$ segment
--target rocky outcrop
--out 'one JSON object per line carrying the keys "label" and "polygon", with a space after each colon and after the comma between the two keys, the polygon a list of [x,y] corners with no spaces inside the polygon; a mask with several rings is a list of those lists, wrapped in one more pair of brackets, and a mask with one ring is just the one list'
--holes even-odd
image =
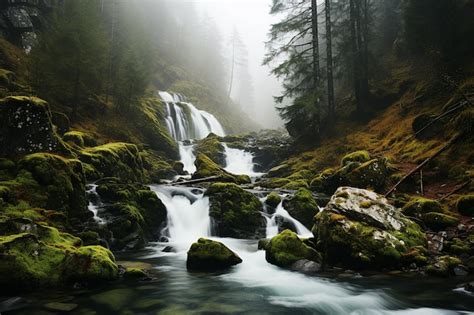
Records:
{"label": "rocky outcrop", "polygon": [[296,263],[304,261],[311,261],[321,265],[322,259],[319,253],[314,249],[303,242],[297,235],[297,234],[289,230],[285,230],[270,240],[265,246],[266,255],[265,256],[267,261],[272,264],[285,268],[290,268]]}
{"label": "rocky outcrop", "polygon": [[221,166],[225,166],[225,158],[224,147],[220,141],[217,135],[210,133],[206,138],[199,141],[196,146],[195,151],[196,153],[200,153],[205,155],[211,159],[212,161]]}
{"label": "rocky outcrop", "polygon": [[366,190],[347,187],[342,187],[337,190],[324,210],[315,217],[315,224],[313,228],[313,233],[323,251],[327,263],[353,268],[392,268],[402,265],[402,256],[415,246],[426,246],[426,237],[418,225],[404,216],[400,211],[388,203],[386,199],[376,193]]}
{"label": "rocky outcrop", "polygon": [[248,175],[235,175],[230,173],[226,171],[204,154],[199,153],[194,163],[197,169],[195,173],[192,175],[192,179],[198,179],[210,177],[218,177],[219,181],[224,182],[230,182],[240,184],[244,184],[252,182],[251,181]]}
{"label": "rocky outcrop", "polygon": [[51,116],[48,103],[38,98],[22,96],[12,96],[0,100],[0,121],[2,121],[0,128],[0,155],[5,156],[13,156],[39,152],[59,152],[65,154],[70,154],[70,152],[55,132],[51,120]]}
{"label": "rocky outcrop", "polygon": [[210,207],[210,215],[213,221],[218,236],[225,237],[230,237],[246,239],[253,239],[260,238],[264,233],[265,222],[260,213],[263,209],[262,204],[258,198],[251,193],[246,191],[235,184],[229,183],[216,183],[211,185],[204,195],[209,197]]}
{"label": "rocky outcrop", "polygon": [[187,269],[198,271],[215,271],[229,268],[230,267],[241,263],[242,259],[235,253],[223,244],[219,242],[203,238],[201,238],[195,243],[193,243],[187,254]]}

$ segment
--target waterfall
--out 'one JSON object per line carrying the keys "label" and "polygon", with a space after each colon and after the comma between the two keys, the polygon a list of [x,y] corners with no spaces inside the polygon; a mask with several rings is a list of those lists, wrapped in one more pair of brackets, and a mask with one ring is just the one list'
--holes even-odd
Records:
{"label": "waterfall", "polygon": [[221,136],[225,136],[225,132],[219,121],[211,114],[205,111],[197,109],[193,104],[186,102],[184,96],[179,94],[160,91],[159,95],[166,105],[166,114],[165,121],[168,129],[174,140],[178,143],[181,162],[184,164],[184,170],[190,173],[195,172],[194,159],[195,161],[194,148],[190,143],[185,144],[185,140],[203,139],[211,133]]}
{"label": "waterfall", "polygon": [[304,225],[290,215],[287,210],[283,206],[283,202],[280,202],[275,211],[272,215],[266,214],[265,217],[267,223],[266,228],[266,238],[271,238],[279,234],[279,227],[277,222],[277,218],[281,218],[290,223],[294,226],[297,234],[301,237],[305,238],[312,237],[312,232],[307,229]]}
{"label": "waterfall", "polygon": [[239,149],[229,148],[227,144],[223,144],[225,151],[226,165],[225,170],[233,174],[246,175],[253,177],[261,176],[264,173],[258,173],[254,172],[254,163],[253,161],[254,157],[252,153]]}
{"label": "waterfall", "polygon": [[93,217],[96,222],[100,224],[104,224],[106,223],[104,219],[100,218],[98,215],[99,208],[102,206],[102,202],[100,201],[100,197],[97,192],[96,190],[98,185],[94,184],[90,184],[86,193],[92,195],[93,195],[95,200],[89,201],[88,206],[88,210],[92,212],[94,215]]}

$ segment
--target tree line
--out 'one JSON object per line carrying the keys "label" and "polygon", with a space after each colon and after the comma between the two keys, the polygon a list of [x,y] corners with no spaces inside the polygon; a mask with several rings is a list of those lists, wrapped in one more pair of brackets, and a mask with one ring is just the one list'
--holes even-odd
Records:
{"label": "tree line", "polygon": [[304,141],[313,141],[318,139],[321,134],[330,131],[335,121],[341,114],[336,107],[335,89],[351,91],[354,109],[350,118],[359,119],[366,119],[375,109],[371,91],[374,80],[379,77],[378,73],[385,71],[383,66],[384,60],[388,55],[395,55],[402,58],[422,58],[430,61],[435,70],[449,73],[462,71],[462,67],[474,51],[474,43],[468,39],[474,34],[474,4],[468,1],[432,0],[274,0],[270,13],[281,19],[271,27],[266,57],[263,63],[272,66],[272,73],[282,80],[283,94],[274,98],[279,105],[278,109],[291,135]]}

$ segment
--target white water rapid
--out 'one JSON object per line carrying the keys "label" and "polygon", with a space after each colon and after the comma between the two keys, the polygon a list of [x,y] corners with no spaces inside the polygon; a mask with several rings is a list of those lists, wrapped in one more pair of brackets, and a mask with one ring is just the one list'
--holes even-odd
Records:
{"label": "white water rapid", "polygon": [[88,210],[92,212],[94,215],[94,219],[97,223],[102,224],[106,224],[105,220],[98,216],[98,213],[99,209],[102,205],[100,198],[97,192],[96,193],[97,185],[93,184],[91,184],[88,189],[86,193],[94,195],[95,200],[93,201],[89,201],[88,206]]}
{"label": "white water rapid", "polygon": [[251,177],[255,177],[263,175],[263,173],[258,173],[254,171],[254,166],[255,166],[253,161],[254,157],[252,153],[242,150],[228,147],[228,145],[224,143],[223,145],[225,150],[226,165],[225,170],[231,173],[236,174],[242,175],[247,175]]}

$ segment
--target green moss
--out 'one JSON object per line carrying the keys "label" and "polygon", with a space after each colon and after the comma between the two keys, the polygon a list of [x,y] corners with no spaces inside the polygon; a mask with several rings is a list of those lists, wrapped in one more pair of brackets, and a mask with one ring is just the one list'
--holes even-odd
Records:
{"label": "green moss", "polygon": [[310,183],[310,187],[312,191],[322,192],[327,190],[327,180],[336,172],[333,168],[329,168],[327,169],[326,169],[321,173],[312,178],[311,182]]}
{"label": "green moss", "polygon": [[225,166],[225,160],[224,147],[220,141],[218,136],[214,134],[209,134],[206,138],[199,141],[196,146],[195,151],[197,153],[201,153],[205,155],[218,165]]}
{"label": "green moss", "polygon": [[124,276],[128,278],[147,278],[148,276],[148,274],[143,269],[137,268],[126,268],[126,270]]}
{"label": "green moss", "polygon": [[264,178],[257,182],[257,185],[261,187],[273,189],[278,188],[280,188],[290,183],[291,182],[289,179],[285,178]]}
{"label": "green moss", "polygon": [[461,196],[458,200],[456,204],[457,209],[459,213],[465,216],[470,216],[470,217],[474,216],[474,195],[464,195],[466,196]]}
{"label": "green moss", "polygon": [[471,250],[471,247],[465,242],[458,238],[455,238],[450,242],[449,247],[449,252],[456,255],[469,254]]}
{"label": "green moss", "polygon": [[275,192],[271,192],[267,197],[265,201],[266,204],[274,208],[275,208],[280,204],[282,199],[281,198],[279,194]]}
{"label": "green moss", "polygon": [[402,210],[405,215],[411,216],[415,216],[419,217],[423,214],[430,213],[430,212],[443,213],[444,211],[443,207],[438,201],[425,198],[421,197],[414,197],[404,206]]}
{"label": "green moss", "polygon": [[63,140],[67,142],[71,142],[75,144],[80,147],[93,147],[97,145],[97,143],[95,139],[89,134],[84,132],[76,131],[69,131],[63,135]]}
{"label": "green moss", "polygon": [[80,160],[91,165],[100,173],[101,177],[117,177],[125,181],[137,181],[139,182],[143,180],[143,162],[136,145],[127,143],[110,143],[96,147],[84,149],[80,155]]}
{"label": "green moss", "polygon": [[139,153],[143,161],[143,165],[145,172],[145,174],[149,182],[156,183],[160,182],[163,179],[173,179],[178,173],[174,165],[176,162],[168,160],[161,156],[156,152],[149,150],[145,150]]}
{"label": "green moss", "polygon": [[245,175],[234,175],[228,172],[223,169],[209,158],[205,154],[199,153],[196,158],[195,163],[197,170],[193,175],[192,178],[195,179],[205,178],[214,176],[218,176],[220,181],[225,182],[231,182],[241,184],[250,183],[251,181],[249,177]]}
{"label": "green moss", "polygon": [[218,235],[224,237],[247,238],[255,238],[258,229],[264,226],[260,212],[263,211],[263,207],[259,199],[251,193],[246,191],[233,183],[213,183],[208,189],[205,194],[210,199],[210,216],[214,219]]}
{"label": "green moss", "polygon": [[441,230],[446,228],[449,227],[457,225],[460,221],[459,219],[451,215],[435,212],[429,212],[421,215],[421,217],[424,223],[430,228],[436,230]]}
{"label": "green moss", "polygon": [[304,188],[300,188],[290,199],[284,200],[283,205],[288,212],[296,219],[299,221],[309,229],[312,225],[313,221],[313,217],[318,213],[319,209],[318,205],[313,197],[312,192]]}
{"label": "green moss", "polygon": [[432,275],[445,277],[451,275],[454,268],[462,263],[460,259],[456,257],[448,256],[440,256],[442,257],[437,257],[433,263],[427,266],[426,271],[427,273]]}
{"label": "green moss", "polygon": [[283,189],[292,190],[297,190],[301,188],[309,189],[309,185],[307,181],[303,179],[298,179],[300,180],[293,180],[289,182],[282,187]]}
{"label": "green moss", "polygon": [[223,244],[219,242],[203,238],[200,238],[197,243],[193,243],[187,254],[187,268],[193,270],[217,270],[227,268],[231,266],[236,265],[242,262],[242,259]]}
{"label": "green moss", "polygon": [[269,263],[286,268],[290,266],[299,260],[305,259],[321,263],[321,256],[312,248],[308,246],[293,232],[289,230],[285,230],[271,239],[265,248],[266,252],[266,259]]}
{"label": "green moss", "polygon": [[351,162],[355,162],[364,163],[369,161],[370,159],[371,161],[370,153],[366,151],[358,151],[351,153],[344,156],[341,161],[342,166],[345,166]]}
{"label": "green moss", "polygon": [[362,188],[372,188],[378,191],[382,190],[385,186],[391,172],[387,160],[382,158],[383,159],[374,159],[366,162],[362,164],[353,170],[349,172],[346,176],[347,184],[353,187]]}

